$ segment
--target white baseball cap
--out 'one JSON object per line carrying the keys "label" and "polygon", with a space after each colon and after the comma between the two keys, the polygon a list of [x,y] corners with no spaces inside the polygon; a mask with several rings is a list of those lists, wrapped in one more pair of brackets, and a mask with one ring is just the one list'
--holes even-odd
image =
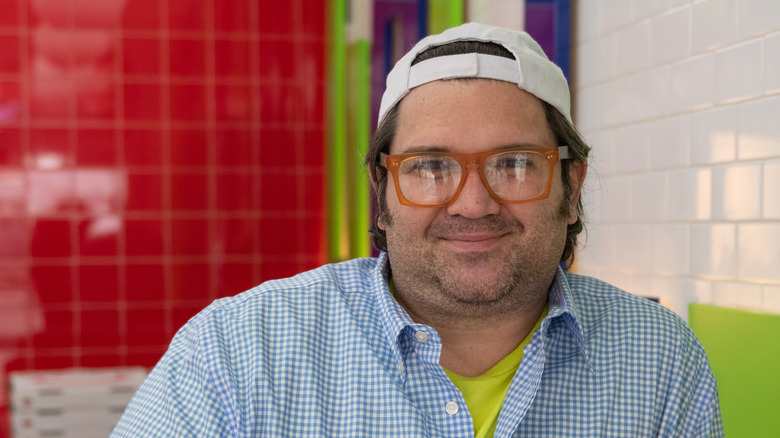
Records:
{"label": "white baseball cap", "polygon": [[[569,90],[567,81],[561,69],[547,58],[540,46],[530,35],[524,32],[478,23],[468,23],[447,30],[440,34],[426,37],[420,41],[397,62],[387,77],[385,91],[382,97],[377,124],[380,124],[389,110],[394,106],[415,87],[437,80],[460,78],[483,78],[500,80],[515,83],[520,88],[532,94],[556,108],[571,123]],[[422,52],[429,48],[457,41],[472,41],[491,42],[501,45],[514,55],[514,60],[499,56],[473,53],[436,57],[412,65],[413,60]]]}

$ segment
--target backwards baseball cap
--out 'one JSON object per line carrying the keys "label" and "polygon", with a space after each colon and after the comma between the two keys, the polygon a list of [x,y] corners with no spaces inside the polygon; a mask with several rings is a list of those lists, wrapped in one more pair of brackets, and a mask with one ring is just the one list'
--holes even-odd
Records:
{"label": "backwards baseball cap", "polygon": [[[420,41],[397,62],[387,77],[386,88],[381,101],[378,119],[379,125],[389,110],[394,106],[415,87],[437,80],[460,78],[479,78],[494,79],[514,83],[519,87],[553,106],[571,122],[570,107],[570,95],[567,81],[561,69],[547,58],[540,46],[530,35],[524,32],[478,23],[468,23],[447,30],[440,34],[426,37]],[[502,46],[514,55],[514,60],[499,56],[473,53],[436,57],[411,65],[417,55],[429,48],[457,41],[476,41],[497,43]]]}

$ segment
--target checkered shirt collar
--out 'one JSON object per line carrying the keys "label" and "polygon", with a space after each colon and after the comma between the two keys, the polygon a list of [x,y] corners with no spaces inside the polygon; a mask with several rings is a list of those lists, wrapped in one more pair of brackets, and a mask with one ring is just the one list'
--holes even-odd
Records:
{"label": "checkered shirt collar", "polygon": [[[401,360],[402,356],[400,351],[401,335],[405,328],[418,326],[392,295],[389,286],[389,261],[387,253],[381,252],[372,276],[373,287],[371,289],[375,292],[387,342],[391,347],[396,360]],[[578,346],[587,365],[592,370],[586,346],[583,325],[564,270],[559,267],[549,293],[548,302],[548,315],[542,323],[541,329],[544,336],[553,321],[562,318]]]}

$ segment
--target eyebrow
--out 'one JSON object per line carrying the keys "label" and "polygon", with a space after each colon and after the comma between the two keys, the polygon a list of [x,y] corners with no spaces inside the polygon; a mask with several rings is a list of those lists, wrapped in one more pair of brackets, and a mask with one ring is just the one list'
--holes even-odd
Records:
{"label": "eyebrow", "polygon": [[[451,151],[448,147],[442,146],[412,146],[398,153],[400,154],[419,153],[450,153]],[[488,150],[493,151],[500,151],[521,148],[530,148],[553,147],[555,146],[543,146],[538,144],[526,143],[514,143],[498,147]]]}
{"label": "eyebrow", "polygon": [[412,146],[398,153],[404,154],[413,153],[420,153],[433,152],[446,153],[450,152],[449,148],[442,146]]}

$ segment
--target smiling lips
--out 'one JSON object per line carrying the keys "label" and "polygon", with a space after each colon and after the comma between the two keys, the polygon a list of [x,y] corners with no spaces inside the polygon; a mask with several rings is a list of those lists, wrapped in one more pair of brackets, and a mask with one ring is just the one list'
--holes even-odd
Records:
{"label": "smiling lips", "polygon": [[477,234],[456,234],[449,236],[440,237],[440,239],[457,251],[470,252],[481,251],[485,251],[490,249],[499,243],[502,237],[506,236],[509,233],[481,233]]}
{"label": "smiling lips", "polygon": [[523,229],[518,221],[499,215],[490,215],[475,219],[469,219],[458,216],[449,216],[442,220],[434,221],[426,233],[442,243],[448,248],[456,252],[484,252],[493,249],[502,243],[503,239]]}

